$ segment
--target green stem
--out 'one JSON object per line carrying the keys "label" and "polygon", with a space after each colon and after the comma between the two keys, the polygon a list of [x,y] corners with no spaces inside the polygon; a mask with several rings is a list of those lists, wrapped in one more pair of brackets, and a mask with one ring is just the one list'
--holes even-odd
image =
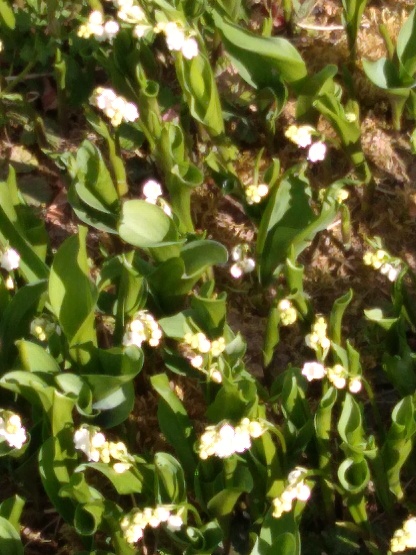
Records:
{"label": "green stem", "polygon": [[54,68],[55,72],[55,77],[57,88],[58,120],[62,131],[65,133],[67,128],[67,124],[68,120],[67,115],[67,106],[66,91],[65,87],[66,83],[66,63],[62,56],[61,50],[56,47]]}
{"label": "green stem", "polygon": [[399,131],[401,130],[401,120],[403,111],[407,98],[406,96],[405,98],[399,97],[398,99],[395,97],[391,97],[390,101],[392,112],[392,121],[394,130]]}
{"label": "green stem", "polygon": [[378,29],[379,29],[380,36],[381,35],[384,42],[387,50],[388,58],[393,61],[395,50],[394,44],[391,38],[386,25],[384,24],[380,24]]}
{"label": "green stem", "polygon": [[231,456],[232,457],[225,458],[224,461],[224,474],[225,486],[228,487],[232,487],[233,483],[233,476],[237,465],[237,461],[235,457]]}
{"label": "green stem", "polygon": [[287,25],[291,25],[292,21],[292,15],[293,11],[292,0],[284,0],[283,2],[283,6],[284,18]]}
{"label": "green stem", "polygon": [[179,217],[179,228],[181,232],[185,232],[194,233],[194,227],[191,216],[191,189],[182,185],[183,186],[178,185],[173,188],[169,188],[171,205],[174,212]]}
{"label": "green stem", "polygon": [[20,82],[24,80],[26,76],[32,69],[36,64],[36,60],[31,60],[22,71],[22,72],[15,77],[5,88],[2,92],[2,96],[10,93]]}
{"label": "green stem", "polygon": [[[316,438],[318,453],[318,464],[323,476],[329,476],[331,472],[331,462],[332,456],[330,448],[330,440],[332,425],[332,405],[325,407],[319,407],[315,417]],[[334,508],[335,496],[333,491],[327,483],[324,477],[320,481],[324,508],[328,522],[335,522]],[[323,384],[323,398],[328,390],[326,384]]]}
{"label": "green stem", "polygon": [[127,194],[128,190],[127,179],[125,167],[122,160],[118,154],[120,149],[119,144],[119,134],[116,129],[114,140],[111,139],[111,135],[109,135],[109,139],[107,142],[110,162],[113,170],[116,183],[116,187],[119,198]]}
{"label": "green stem", "polygon": [[350,249],[351,245],[351,218],[349,208],[345,204],[341,204],[340,208],[341,220],[341,233],[343,242],[346,249]]}

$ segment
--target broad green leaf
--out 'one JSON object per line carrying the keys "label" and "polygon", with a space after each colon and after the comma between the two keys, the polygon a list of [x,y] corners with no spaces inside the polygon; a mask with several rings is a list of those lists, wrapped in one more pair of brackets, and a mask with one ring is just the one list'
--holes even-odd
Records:
{"label": "broad green leaf", "polygon": [[280,338],[279,328],[280,318],[280,311],[277,306],[277,303],[274,303],[270,309],[268,315],[265,334],[263,346],[263,362],[266,367],[271,363],[275,349],[279,342]]}
{"label": "broad green leaf", "polygon": [[215,241],[209,240],[196,240],[188,243],[182,247],[180,255],[185,265],[185,277],[190,277],[200,273],[202,271],[209,266],[226,263],[228,259],[228,253],[226,248],[221,244]]}
{"label": "broad green leaf", "polygon": [[192,477],[196,467],[196,455],[193,449],[193,446],[196,440],[192,424],[183,405],[170,387],[169,381],[166,374],[159,374],[151,377],[151,382],[153,387],[161,397],[158,408],[158,417],[160,426],[163,433],[174,449],[188,477]]}
{"label": "broad green leaf", "polygon": [[[89,270],[86,243],[87,228],[80,226],[78,234],[65,240],[56,254],[51,269],[51,273],[49,281],[49,297],[52,309],[59,321],[61,327],[68,340],[71,347],[82,345],[95,347],[97,343],[96,333],[94,328],[95,314],[95,309],[98,293],[96,288],[89,276]],[[92,355],[87,351],[75,350],[75,355],[86,364],[90,359]]]}
{"label": "broad green leaf", "polygon": [[78,151],[76,159],[77,171],[77,177],[75,181],[75,190],[84,203],[98,211],[110,214],[114,214],[118,201],[118,196],[111,176],[104,162],[101,154],[97,147],[88,141],[84,141]]}
{"label": "broad green leaf", "polygon": [[342,0],[342,4],[344,9],[343,14],[343,22],[346,29],[350,51],[354,54],[355,52],[357,36],[364,10],[367,4],[368,0]]}
{"label": "broad green leaf", "polygon": [[367,319],[380,325],[384,329],[388,331],[390,329],[399,321],[400,317],[392,318],[386,318],[383,313],[382,309],[378,308],[371,309],[365,310],[364,309],[364,313]]}
{"label": "broad green leaf", "polygon": [[94,424],[103,428],[111,428],[120,424],[126,420],[133,409],[135,401],[135,391],[133,381],[128,381],[107,396],[92,404],[92,408],[100,413],[93,420]]}
{"label": "broad green leaf", "polygon": [[2,23],[10,29],[15,29],[15,18],[14,13],[12,8],[7,1],[8,0],[0,0],[0,18]]}
{"label": "broad green leaf", "polygon": [[[163,246],[173,246],[178,244],[178,236],[173,221],[157,206],[142,200],[128,200],[123,203],[121,213],[121,217],[118,228],[120,236],[127,243],[137,247],[144,248]],[[172,257],[176,251],[174,247]]]}
{"label": "broad green leaf", "polygon": [[78,504],[76,507],[74,517],[74,527],[77,533],[82,536],[90,536],[96,533],[102,523],[105,507],[102,499],[95,502],[90,502],[83,505]]}
{"label": "broad green leaf", "polygon": [[165,336],[177,339],[182,339],[186,333],[193,332],[189,325],[187,316],[182,312],[178,313],[173,316],[163,318],[158,321],[158,323],[162,330]]}
{"label": "broad green leaf", "polygon": [[335,93],[335,85],[333,78],[337,73],[338,69],[337,66],[331,64],[326,66],[319,72],[311,76],[307,76],[299,82],[293,87],[297,95],[296,112],[296,119],[301,120],[308,121],[308,118],[313,118],[312,110],[313,106],[313,101],[321,95],[327,93]]}
{"label": "broad green leaf", "polygon": [[[27,281],[32,282],[47,278],[48,274],[48,269],[41,257],[45,252],[46,240],[44,230],[39,220],[33,217],[33,212],[29,210],[30,214],[28,219],[21,217],[22,211],[27,213],[26,207],[19,198],[15,181],[15,175],[13,170],[10,170],[7,182],[0,182],[0,242],[4,247],[7,243],[21,255],[20,264],[19,268]],[[33,238],[35,242],[32,244],[30,236],[33,230],[35,230]]]}
{"label": "broad green leaf", "polygon": [[[292,169],[284,175],[281,182],[271,195],[259,226],[257,245],[257,253],[260,258],[260,273],[262,282],[267,283],[271,278],[276,268],[284,262],[288,256],[292,243],[298,234],[303,232],[311,222],[313,218],[313,213],[310,206],[310,189],[308,180],[301,174]],[[299,248],[297,254],[303,249]]]}
{"label": "broad green leaf", "polygon": [[203,52],[199,52],[199,55],[189,60],[182,56],[178,57],[175,64],[178,78],[189,106],[191,114],[194,118],[205,126],[210,134],[214,137],[220,135],[224,132],[224,125],[220,101],[216,83],[211,64]]}
{"label": "broad green leaf", "polygon": [[397,40],[397,53],[400,63],[402,72],[404,78],[413,77],[416,71],[416,8],[414,8],[406,21],[400,30]]}
{"label": "broad green leaf", "polygon": [[370,479],[370,472],[367,461],[364,459],[357,461],[352,458],[346,458],[341,464],[338,469],[338,478],[343,488],[350,494],[356,494],[363,491],[366,487]]}
{"label": "broad green leaf", "polygon": [[411,83],[405,83],[401,78],[398,70],[395,64],[390,60],[386,58],[381,58],[375,61],[363,60],[363,68],[368,78],[378,87],[389,91],[391,94],[395,94],[407,97],[409,93],[408,85]]}
{"label": "broad green leaf", "polygon": [[26,285],[20,288],[7,306],[2,316],[0,328],[0,333],[2,349],[0,351],[2,363],[11,363],[17,352],[14,344],[16,340],[21,338],[27,334],[29,330],[31,321],[35,315],[41,297],[47,289],[47,280],[35,282]]}
{"label": "broad green leaf", "polygon": [[362,415],[360,407],[351,394],[346,392],[342,410],[338,423],[338,432],[344,442],[344,447],[346,451],[353,459],[356,454],[360,459],[367,446],[362,420]]}
{"label": "broad green leaf", "polygon": [[348,119],[343,106],[335,94],[331,93],[325,93],[315,100],[313,104],[318,111],[326,118],[327,118],[339,135],[345,146],[347,146],[358,144],[361,136],[361,133],[359,125],[356,121],[351,122]]}
{"label": "broad green leaf", "polygon": [[189,278],[186,277],[185,266],[181,258],[176,257],[166,260],[157,266],[147,279],[150,289],[157,299],[162,309],[168,313],[181,308],[186,294],[190,291],[199,279],[199,275]]}
{"label": "broad green leaf", "polygon": [[404,493],[401,485],[400,474],[402,468],[410,455],[412,451],[412,441],[416,432],[416,416],[414,402],[411,396],[407,396],[398,403],[394,408],[392,414],[392,423],[380,452],[380,460],[385,470],[390,490],[399,500],[403,498]]}
{"label": "broad green leaf", "polygon": [[158,503],[165,504],[180,504],[186,502],[186,487],[184,473],[180,463],[171,455],[167,453],[159,452],[155,454],[154,461],[156,484],[156,493]]}
{"label": "broad green leaf", "polygon": [[118,473],[108,464],[97,462],[99,463],[85,463],[78,466],[75,472],[83,476],[83,472],[88,469],[92,469],[100,473],[108,479],[118,494],[123,495],[142,493],[144,486],[145,479],[151,478],[150,465],[144,465],[143,468],[146,473],[142,475],[136,466],[122,473]]}
{"label": "broad green leaf", "polygon": [[69,188],[67,197],[70,204],[75,213],[81,221],[101,231],[113,234],[117,233],[116,227],[117,223],[117,219],[116,216],[108,212],[99,211],[85,203],[77,193],[74,184],[71,184]]}
{"label": "broad green leaf", "polygon": [[41,346],[32,342],[24,340],[21,340],[16,342],[19,354],[19,361],[24,369],[30,372],[35,372],[58,373],[61,371],[59,366],[55,359]]}
{"label": "broad green leaf", "polygon": [[294,518],[293,512],[285,513],[278,519],[272,517],[272,509],[270,509],[266,515],[259,535],[253,548],[249,555],[300,555],[301,551],[300,540],[298,528]]}
{"label": "broad green leaf", "polygon": [[352,299],[353,295],[352,288],[346,294],[336,300],[331,311],[329,324],[330,330],[330,339],[334,342],[339,345],[341,344],[341,329],[342,319],[345,311]]}
{"label": "broad green leaf", "polygon": [[25,504],[25,500],[17,494],[4,500],[0,505],[0,517],[5,519],[13,526],[17,533],[21,532],[20,531],[20,518]]}
{"label": "broad green leaf", "polygon": [[[197,325],[203,330],[212,338],[216,338],[223,334],[226,317],[226,306],[227,296],[225,292],[220,293],[218,295],[210,291],[205,291],[202,286],[198,294],[194,294],[191,300],[191,305],[193,313],[192,316]],[[210,284],[210,282],[205,282],[205,286]]]}
{"label": "broad green leaf", "polygon": [[258,36],[236,25],[230,23],[214,9],[212,13],[215,24],[221,35],[225,49],[244,80],[253,87],[261,89],[269,86],[273,88],[281,80],[290,83],[298,81],[306,76],[307,72],[305,64],[300,54],[288,40],[276,37],[264,37]]}
{"label": "broad green leaf", "polygon": [[60,492],[61,488],[69,483],[70,477],[76,465],[76,457],[73,446],[71,434],[64,430],[54,437],[49,437],[42,446],[39,453],[39,470],[43,486],[49,498],[63,518],[68,522],[72,523],[75,511],[75,505],[70,499],[61,497]]}
{"label": "broad green leaf", "polygon": [[237,502],[241,495],[244,490],[234,487],[225,489],[216,494],[208,503],[208,509],[212,515],[213,515],[218,519],[225,517],[230,516]]}
{"label": "broad green leaf", "polygon": [[0,552],[9,555],[24,555],[24,551],[23,546],[21,542],[20,535],[15,529],[13,525],[9,522],[4,517],[0,516]]}

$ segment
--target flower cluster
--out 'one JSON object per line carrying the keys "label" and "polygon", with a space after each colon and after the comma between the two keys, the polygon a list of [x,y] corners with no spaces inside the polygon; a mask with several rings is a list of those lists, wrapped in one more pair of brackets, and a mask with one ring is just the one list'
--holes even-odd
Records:
{"label": "flower cluster", "polygon": [[121,20],[130,23],[134,24],[141,23],[147,20],[145,13],[141,7],[134,3],[134,0],[113,0],[114,5],[118,8],[117,17]]}
{"label": "flower cluster", "polygon": [[23,445],[27,440],[26,430],[22,425],[20,416],[10,411],[4,410],[0,410],[0,438],[3,438],[11,448],[21,449]]}
{"label": "flower cluster", "polygon": [[19,268],[20,262],[20,256],[18,252],[12,248],[7,248],[1,255],[0,262],[0,266],[8,272],[12,271]]}
{"label": "flower cluster", "polygon": [[351,393],[358,393],[362,387],[362,382],[360,376],[357,375],[353,376],[349,376],[348,372],[342,365],[337,364],[332,367],[325,368],[323,364],[316,362],[306,362],[303,366],[302,371],[302,375],[304,375],[308,381],[319,380],[323,379],[326,376],[333,386],[339,389],[344,389],[348,382],[348,388]]}
{"label": "flower cluster", "polygon": [[281,495],[272,501],[273,507],[273,517],[280,518],[283,513],[291,511],[293,502],[297,499],[304,502],[308,500],[311,494],[311,490],[305,481],[307,470],[301,467],[296,467],[288,476],[288,484]]}
{"label": "flower cluster", "polygon": [[236,453],[241,453],[251,448],[251,440],[260,437],[266,430],[264,424],[256,420],[250,420],[244,417],[234,428],[229,422],[223,422],[215,426],[208,426],[205,430],[200,439],[198,450],[199,457],[204,460],[212,456],[216,456],[222,458],[227,458]]}
{"label": "flower cluster", "polygon": [[225,339],[221,337],[211,341],[201,332],[195,334],[189,333],[185,334],[184,339],[185,344],[189,345],[192,350],[200,354],[205,354],[210,353],[214,357],[218,357],[225,349]]}
{"label": "flower cluster", "polygon": [[133,457],[128,453],[126,445],[122,442],[115,442],[107,441],[104,434],[93,428],[88,426],[81,426],[74,434],[74,440],[75,448],[81,450],[87,457],[89,461],[96,462],[102,462],[106,464],[112,463],[113,470],[118,473],[122,473],[129,469],[132,465]]}
{"label": "flower cluster", "polygon": [[327,148],[325,143],[321,141],[313,142],[312,136],[318,132],[311,126],[307,125],[298,126],[292,125],[285,131],[285,136],[294,143],[300,147],[303,148],[309,147],[308,152],[307,159],[312,162],[321,161],[325,159]]}
{"label": "flower cluster", "polygon": [[186,59],[191,59],[197,56],[199,49],[197,41],[192,35],[192,33],[186,33],[182,26],[179,22],[161,22],[154,28],[155,32],[163,32],[165,36],[167,45],[169,50],[174,51],[181,52]]}
{"label": "flower cluster", "polygon": [[99,41],[107,40],[111,41],[119,31],[119,24],[114,20],[110,20],[104,21],[104,16],[100,11],[96,10],[90,13],[87,23],[80,26],[77,33],[79,37],[88,39],[92,36]]}
{"label": "flower cluster", "polygon": [[315,130],[312,126],[306,125],[298,126],[294,125],[290,125],[285,132],[285,136],[294,143],[298,146],[302,148],[306,148],[312,144],[312,136],[315,132]]}
{"label": "flower cluster", "polygon": [[117,127],[123,122],[135,122],[139,117],[139,113],[135,104],[126,100],[125,98],[116,95],[116,93],[111,88],[97,87],[94,92],[91,98],[91,103],[98,108],[103,111],[106,116],[110,119],[113,126]]}
{"label": "flower cluster", "polygon": [[143,185],[142,190],[146,202],[157,205],[170,217],[172,216],[172,211],[168,203],[162,198],[163,192],[160,183],[152,179],[148,179]]}
{"label": "flower cluster", "polygon": [[280,321],[283,326],[288,326],[293,324],[297,319],[297,312],[291,301],[288,299],[281,299],[277,306],[279,313]]}
{"label": "flower cluster", "polygon": [[42,315],[33,319],[30,325],[30,333],[40,341],[45,341],[49,339],[54,333],[61,334],[61,329],[48,315]]}
{"label": "flower cluster", "polygon": [[230,269],[231,276],[236,279],[240,278],[244,274],[249,273],[253,271],[255,267],[255,263],[254,259],[248,256],[250,246],[247,244],[239,244],[232,249],[231,253],[231,257],[234,262]]}
{"label": "flower cluster", "polygon": [[328,350],[330,346],[330,341],[327,335],[327,329],[328,325],[324,317],[318,316],[315,321],[312,327],[311,333],[306,335],[305,340],[306,345],[317,352],[320,348],[324,351]]}
{"label": "flower cluster", "polygon": [[409,517],[403,524],[402,528],[395,531],[390,543],[390,548],[392,553],[402,552],[408,549],[416,549],[416,517]]}
{"label": "flower cluster", "polygon": [[161,329],[154,317],[146,310],[141,310],[135,314],[126,331],[123,338],[123,345],[126,346],[135,345],[140,348],[143,342],[148,342],[149,345],[156,348],[159,344],[163,334]]}
{"label": "flower cluster", "polygon": [[175,530],[180,529],[184,523],[181,516],[178,514],[173,514],[169,506],[160,505],[155,508],[147,507],[142,510],[136,509],[124,517],[121,522],[121,528],[125,538],[128,543],[133,544],[137,543],[143,537],[144,529],[148,526],[155,528],[159,527],[163,522],[171,529]]}
{"label": "flower cluster", "polygon": [[263,184],[255,185],[253,184],[246,187],[245,192],[246,200],[249,205],[256,204],[260,203],[269,193],[269,188],[267,184]]}
{"label": "flower cluster", "polygon": [[[222,383],[222,374],[218,368],[218,364],[212,362],[212,358],[219,357],[224,350],[226,346],[224,337],[220,337],[211,341],[201,332],[195,334],[189,333],[185,334],[183,349],[186,355],[190,360],[190,364],[196,369],[206,374],[208,378],[217,383]],[[204,366],[208,363],[209,368],[205,370]]]}
{"label": "flower cluster", "polygon": [[391,282],[395,282],[401,270],[400,263],[400,259],[392,257],[385,251],[381,249],[379,249],[374,252],[369,251],[364,254],[363,260],[364,264],[370,266],[376,270],[379,270],[381,274],[386,275]]}

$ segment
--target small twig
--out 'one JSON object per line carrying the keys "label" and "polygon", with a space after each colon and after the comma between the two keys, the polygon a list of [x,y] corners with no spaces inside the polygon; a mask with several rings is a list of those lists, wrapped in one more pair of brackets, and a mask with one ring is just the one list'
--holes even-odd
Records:
{"label": "small twig", "polygon": [[341,219],[338,219],[336,220],[327,226],[326,230],[328,231],[331,230],[336,227],[341,223]]}
{"label": "small twig", "polygon": [[[23,80],[38,79],[36,78],[47,77],[51,77],[55,74],[51,72],[44,72],[42,73],[36,73],[28,74],[24,76]],[[15,76],[9,76],[5,77],[6,82],[7,81],[11,81],[15,80],[18,76],[14,75]]]}
{"label": "small twig", "polygon": [[311,24],[300,22],[296,22],[296,25],[301,28],[307,30],[325,31],[330,32],[344,29],[344,25],[327,25],[329,26]]}

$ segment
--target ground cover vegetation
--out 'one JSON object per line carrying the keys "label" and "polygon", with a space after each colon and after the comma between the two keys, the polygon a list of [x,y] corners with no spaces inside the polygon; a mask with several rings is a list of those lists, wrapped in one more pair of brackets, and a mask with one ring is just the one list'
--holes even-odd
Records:
{"label": "ground cover vegetation", "polygon": [[416,346],[415,170],[416,130],[416,9],[413,2],[357,0],[82,0],[0,0],[0,125],[2,161],[0,165],[0,552],[9,555],[67,554],[82,555],[185,554],[296,555],[410,552],[416,548],[415,434]]}

